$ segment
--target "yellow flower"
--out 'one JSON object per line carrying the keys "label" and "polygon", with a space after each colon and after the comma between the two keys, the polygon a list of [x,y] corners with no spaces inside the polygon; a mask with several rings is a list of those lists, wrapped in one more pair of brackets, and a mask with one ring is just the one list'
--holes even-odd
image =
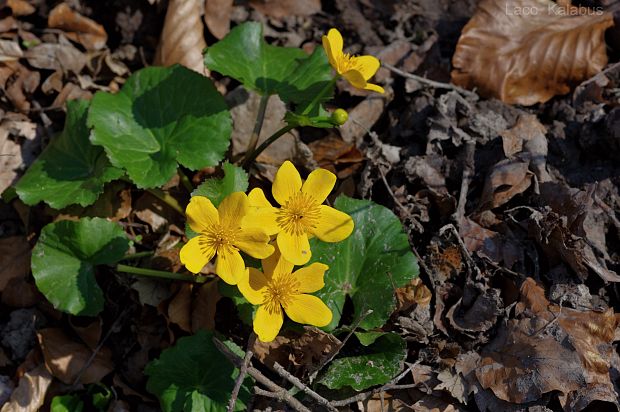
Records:
{"label": "yellow flower", "polygon": [[331,28],[327,35],[322,37],[322,42],[330,64],[335,69],[338,74],[343,76],[350,84],[359,89],[369,90],[384,93],[384,89],[377,85],[367,82],[376,73],[380,66],[379,60],[373,56],[368,55],[360,56],[353,56],[343,53],[343,37],[337,29]]}
{"label": "yellow flower", "polygon": [[225,198],[217,209],[207,197],[199,196],[192,197],[186,209],[186,214],[190,228],[199,234],[182,247],[180,254],[180,259],[190,272],[197,273],[216,255],[216,274],[229,284],[237,284],[238,280],[245,272],[245,264],[239,252],[240,249],[254,258],[265,258],[273,253],[274,247],[268,244],[269,236],[264,230],[252,225],[244,219],[249,209],[249,202],[246,194],[241,192],[235,192]]}
{"label": "yellow flower", "polygon": [[326,242],[338,242],[347,238],[353,230],[354,223],[351,217],[344,213],[326,205],[322,205],[336,183],[336,175],[324,169],[315,169],[303,184],[299,173],[290,161],[285,161],[277,171],[272,188],[272,195],[282,208],[274,208],[269,202],[260,188],[253,189],[248,196],[251,206],[255,209],[246,218],[262,228],[270,235],[277,235],[277,245],[285,259],[296,265],[303,265],[309,261],[311,257],[309,237],[315,236]]}
{"label": "yellow flower", "polygon": [[262,261],[263,272],[251,267],[239,281],[238,288],[247,300],[254,305],[260,305],[256,312],[253,324],[253,328],[259,339],[264,342],[272,341],[277,335],[283,324],[283,311],[292,320],[298,323],[312,325],[320,327],[328,325],[332,319],[332,312],[318,297],[307,294],[320,290],[324,285],[324,273],[329,267],[321,263],[315,263],[292,272],[294,265],[282,258],[277,248],[273,255]]}

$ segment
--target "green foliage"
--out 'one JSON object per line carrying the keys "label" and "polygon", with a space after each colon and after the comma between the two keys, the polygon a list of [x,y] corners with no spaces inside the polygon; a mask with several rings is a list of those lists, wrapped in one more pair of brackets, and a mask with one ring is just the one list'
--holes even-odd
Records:
{"label": "green foliage", "polygon": [[[148,376],[147,390],[159,398],[161,407],[164,412],[179,412],[183,411],[202,412],[226,411],[226,407],[234,386],[235,379],[239,372],[217,349],[212,340],[213,336],[211,332],[201,330],[192,336],[181,338],[174,347],[164,350],[159,359],[154,360],[146,367],[145,372]],[[250,396],[248,383],[250,378],[246,378],[241,388],[235,410],[245,410]],[[232,343],[227,341],[226,345],[242,357],[244,353]]]}
{"label": "green foliage", "polygon": [[222,40],[207,48],[205,55],[205,64],[210,69],[240,81],[246,88],[257,91],[261,95],[278,94],[285,103],[291,103],[297,106],[297,111],[317,115],[321,102],[330,98],[333,92],[333,87],[324,92],[323,91],[334,77],[322,47],[317,47],[310,57],[299,48],[280,47],[267,44],[263,38],[263,29],[261,24],[256,22],[247,22],[236,27]]}
{"label": "green foliage", "polygon": [[383,326],[396,307],[396,299],[394,295],[394,287],[404,286],[419,274],[417,261],[412,252],[406,235],[399,220],[390,210],[371,201],[353,199],[341,195],[335,202],[335,208],[350,215],[355,223],[355,229],[349,238],[339,243],[326,243],[311,239],[312,258],[309,263],[320,262],[329,265],[329,270],[325,277],[325,287],[316,293],[331,309],[334,315],[332,323],[325,328],[332,331],[338,324],[344,306],[346,294],[350,296],[353,302],[355,319],[368,310],[374,311],[362,320],[360,327],[366,330]]}
{"label": "green foliage", "polygon": [[319,382],[331,389],[338,389],[349,386],[356,390],[360,391],[375,385],[381,385],[387,383],[401,371],[407,354],[406,343],[398,334],[390,333],[378,338],[369,348],[369,353],[361,355],[340,358],[332,361],[324,375],[320,378]]}
{"label": "green foliage", "polygon": [[44,201],[53,207],[59,209],[72,204],[89,205],[95,202],[99,194],[103,192],[104,184],[123,175],[123,171],[111,165],[102,148],[94,146],[89,142],[89,132],[86,122],[89,102],[84,100],[67,101],[67,116],[63,132],[53,139],[43,152],[16,185],[16,191],[24,203],[31,205]]}
{"label": "green foliage", "polygon": [[80,398],[80,397],[76,395],[69,394],[67,395],[59,396],[55,396],[52,400],[50,407],[50,412],[82,412],[84,408],[84,404]]}
{"label": "green foliage", "polygon": [[203,196],[209,198],[215,207],[218,207],[222,200],[227,196],[235,192],[245,192],[248,187],[248,175],[243,169],[228,162],[225,162],[222,166],[224,173],[224,177],[220,179],[218,178],[211,178],[207,179],[192,192],[192,196]]}
{"label": "green foliage", "polygon": [[117,94],[98,92],[93,99],[88,116],[88,125],[93,128],[91,139],[94,144],[103,146],[107,155],[114,165],[125,168],[130,178],[140,187],[152,188],[164,184],[174,175],[178,163],[193,170],[216,165],[223,159],[229,144],[231,132],[231,117],[223,98],[214,87],[210,79],[182,66],[176,65],[168,68],[151,67],[135,72]]}
{"label": "green foliage", "polygon": [[122,228],[115,223],[99,218],[83,218],[78,221],[60,221],[46,225],[43,229],[32,254],[32,271],[38,288],[57,309],[74,315],[95,316],[102,310],[104,301],[103,294],[95,279],[94,270],[96,265],[115,263],[123,258],[129,246],[129,242]]}

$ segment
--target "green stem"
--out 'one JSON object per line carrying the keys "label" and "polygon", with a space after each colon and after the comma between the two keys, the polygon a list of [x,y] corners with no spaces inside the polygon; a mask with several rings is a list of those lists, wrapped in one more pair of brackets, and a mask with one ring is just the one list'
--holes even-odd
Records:
{"label": "green stem", "polygon": [[256,148],[262,128],[264,122],[265,114],[270,95],[262,95],[260,101],[257,116],[252,134],[250,138],[243,162],[245,164],[249,156],[253,153]]}
{"label": "green stem", "polygon": [[261,153],[270,145],[283,135],[287,133],[291,130],[297,126],[294,124],[288,124],[277,131],[271,136],[267,139],[257,148],[250,153],[244,160],[241,166],[247,169],[251,163],[255,160],[257,156]]}
{"label": "green stem", "polygon": [[178,173],[182,184],[189,193],[191,193],[194,189],[194,188],[191,182],[187,176],[181,169],[182,168],[178,168]]}
{"label": "green stem", "polygon": [[149,269],[125,265],[121,264],[116,264],[116,270],[120,272],[128,273],[145,276],[163,278],[167,279],[188,281],[198,283],[202,283],[206,282],[208,278],[206,276],[198,275],[192,275]]}
{"label": "green stem", "polygon": [[122,260],[126,260],[137,259],[144,257],[149,257],[154,255],[154,252],[152,251],[145,251],[143,252],[139,252],[132,254],[131,254],[124,256]]}
{"label": "green stem", "polygon": [[324,100],[326,96],[330,93],[337,81],[340,76],[336,75],[318,94],[316,94],[312,101],[308,104],[302,113],[303,116],[308,115],[312,108],[316,106],[320,101]]}
{"label": "green stem", "polygon": [[168,193],[160,189],[154,188],[147,188],[145,190],[165,203],[178,213],[185,217],[185,212],[174,197],[173,197]]}

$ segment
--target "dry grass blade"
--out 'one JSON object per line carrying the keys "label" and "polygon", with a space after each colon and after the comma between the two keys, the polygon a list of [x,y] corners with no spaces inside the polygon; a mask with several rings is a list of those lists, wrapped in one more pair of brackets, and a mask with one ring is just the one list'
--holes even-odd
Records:
{"label": "dry grass blade", "polygon": [[498,98],[507,103],[529,105],[547,101],[554,96],[568,93],[572,87],[599,72],[607,63],[606,47],[604,37],[605,30],[614,24],[612,14],[600,10],[563,6],[549,0],[483,0],[476,13],[464,28],[453,57],[452,82],[466,88],[478,88],[481,95]]}
{"label": "dry grass blade", "polygon": [[156,65],[169,66],[178,63],[200,73],[205,73],[202,51],[206,46],[203,32],[204,28],[201,18],[204,2],[197,0],[171,0],[168,6],[163,29],[157,49],[154,64]]}

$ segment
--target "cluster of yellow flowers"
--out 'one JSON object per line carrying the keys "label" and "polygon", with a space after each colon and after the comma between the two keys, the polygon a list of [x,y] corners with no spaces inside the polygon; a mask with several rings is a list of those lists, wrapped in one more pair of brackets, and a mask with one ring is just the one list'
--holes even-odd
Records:
{"label": "cluster of yellow flowers", "polygon": [[[217,209],[207,197],[193,196],[186,210],[189,227],[198,234],[181,249],[180,256],[182,263],[193,273],[199,273],[206,264],[216,256],[215,271],[225,282],[237,286],[246,299],[254,305],[259,305],[254,320],[254,330],[261,341],[272,341],[277,335],[283,323],[283,311],[292,321],[321,327],[331,323],[332,312],[318,297],[308,294],[320,290],[324,285],[324,276],[329,267],[318,262],[294,271],[294,265],[306,265],[312,256],[308,239],[314,236],[325,242],[338,242],[347,238],[353,231],[354,223],[350,216],[331,207],[323,204],[336,183],[336,175],[324,169],[313,170],[304,183],[292,162],[286,161],[277,171],[272,188],[273,197],[280,207],[273,207],[261,189],[255,188],[247,195],[242,192],[235,192],[226,197]],[[262,260],[262,272],[255,268],[247,268],[239,251]]]}

